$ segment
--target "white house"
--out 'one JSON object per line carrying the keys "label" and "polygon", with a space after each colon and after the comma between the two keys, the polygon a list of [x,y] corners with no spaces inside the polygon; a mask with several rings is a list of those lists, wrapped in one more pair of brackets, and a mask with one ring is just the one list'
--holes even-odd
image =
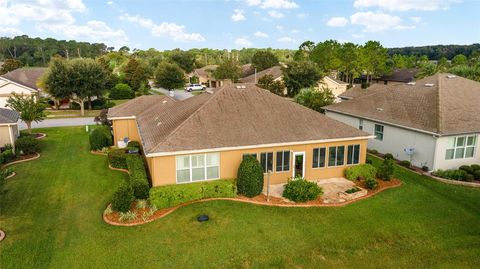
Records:
{"label": "white house", "polygon": [[324,107],[328,116],[375,135],[375,139],[370,139],[368,145],[369,149],[375,149],[382,153],[392,153],[396,159],[411,161],[413,165],[420,167],[426,166],[429,170],[448,169],[455,169],[462,165],[480,164],[479,142],[480,126],[480,83],[460,77],[441,73],[420,80],[414,83],[390,85],[375,84],[367,89],[356,89],[344,94],[347,98],[343,102]]}
{"label": "white house", "polygon": [[43,74],[47,68],[19,68],[0,76],[0,108],[4,108],[8,99],[13,93],[18,94],[28,95],[32,95],[39,96],[40,90],[36,84],[39,79]]}

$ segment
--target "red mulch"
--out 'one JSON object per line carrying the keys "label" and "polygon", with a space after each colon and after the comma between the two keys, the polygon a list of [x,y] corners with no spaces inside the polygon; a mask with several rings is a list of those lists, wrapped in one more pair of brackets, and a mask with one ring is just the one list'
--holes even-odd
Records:
{"label": "red mulch", "polygon": [[164,216],[171,211],[172,211],[177,208],[176,207],[172,208],[161,209],[157,210],[154,214],[147,219],[147,221],[143,221],[142,217],[143,213],[148,211],[151,209],[149,208],[141,209],[137,209],[136,206],[136,202],[135,200],[132,204],[130,211],[134,212],[137,216],[138,217],[134,220],[130,221],[122,222],[119,220],[120,216],[120,212],[113,212],[109,214],[105,214],[104,217],[109,223],[114,225],[116,224],[122,226],[122,225],[126,226],[142,224],[147,223]]}

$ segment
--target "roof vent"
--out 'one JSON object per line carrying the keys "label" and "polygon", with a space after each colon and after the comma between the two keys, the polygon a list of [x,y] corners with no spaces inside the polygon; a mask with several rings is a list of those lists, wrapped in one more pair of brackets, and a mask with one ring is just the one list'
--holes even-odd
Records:
{"label": "roof vent", "polygon": [[377,112],[382,112],[383,110],[383,108],[376,108]]}
{"label": "roof vent", "polygon": [[447,75],[448,80],[449,79],[452,79],[458,77],[455,75]]}
{"label": "roof vent", "polygon": [[408,82],[407,85],[412,85],[410,86],[416,85],[416,82],[412,81],[413,82]]}
{"label": "roof vent", "polygon": [[163,100],[162,102],[163,104],[167,103],[167,100]]}
{"label": "roof vent", "polygon": [[237,84],[236,89],[246,89],[246,86],[244,85],[238,85]]}
{"label": "roof vent", "polygon": [[435,85],[432,83],[427,83],[426,82],[425,87],[432,87]]}

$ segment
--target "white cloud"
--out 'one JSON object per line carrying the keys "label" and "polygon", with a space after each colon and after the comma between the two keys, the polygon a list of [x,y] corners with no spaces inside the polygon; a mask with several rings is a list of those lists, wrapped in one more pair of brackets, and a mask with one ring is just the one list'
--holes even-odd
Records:
{"label": "white cloud", "polygon": [[378,7],[390,11],[407,11],[411,10],[430,11],[441,9],[447,9],[453,3],[459,2],[459,0],[355,0],[354,5],[355,8],[363,8]]}
{"label": "white cloud", "polygon": [[109,5],[113,5],[114,3],[114,1],[107,1],[108,6]]}
{"label": "white cloud", "polygon": [[283,18],[284,16],[284,14],[275,10],[272,10],[268,12],[269,16],[273,18],[280,19],[278,18]]}
{"label": "white cloud", "polygon": [[239,9],[235,9],[233,15],[232,14],[231,19],[235,22],[242,21],[246,20],[246,17],[244,15],[244,10]]}
{"label": "white cloud", "polygon": [[401,30],[408,29],[412,29],[416,26],[411,26],[401,25],[401,18],[397,16],[392,15],[379,12],[373,12],[369,11],[367,12],[358,12],[350,16],[350,23],[356,25],[360,25],[364,26],[363,32],[379,32],[391,29]]}
{"label": "white cloud", "polygon": [[137,16],[132,16],[128,14],[125,14],[119,17],[122,20],[134,23],[139,25],[145,28],[150,30],[151,34],[158,37],[167,37],[171,39],[176,41],[189,42],[198,42],[205,41],[205,38],[201,34],[197,33],[187,33],[185,30],[185,26],[173,23],[163,22],[159,24],[154,23],[151,19],[146,18],[136,15]]}
{"label": "white cloud", "polygon": [[279,42],[284,43],[295,43],[298,41],[290,37],[284,36],[286,37],[282,37],[276,40]]}
{"label": "white cloud", "polygon": [[254,46],[252,42],[247,39],[249,38],[237,38],[234,42],[236,46],[243,48],[250,47]]}
{"label": "white cloud", "polygon": [[347,25],[349,21],[348,20],[347,18],[343,17],[332,17],[327,21],[327,25],[333,27],[342,27]]}
{"label": "white cloud", "polygon": [[258,6],[264,9],[291,9],[298,8],[299,6],[296,2],[289,0],[246,0],[247,5],[252,6]]}
{"label": "white cloud", "polygon": [[414,22],[414,23],[418,23],[417,24],[421,22],[422,18],[420,17],[410,17],[410,20]]}
{"label": "white cloud", "polygon": [[254,33],[254,36],[262,38],[268,38],[269,36],[269,35],[263,32],[259,31],[258,31]]}
{"label": "white cloud", "polygon": [[281,31],[285,28],[283,26],[279,25],[277,25],[276,28],[277,30]]}
{"label": "white cloud", "polygon": [[0,35],[3,36],[12,37],[21,35],[24,33],[20,30],[12,27],[0,27]]}

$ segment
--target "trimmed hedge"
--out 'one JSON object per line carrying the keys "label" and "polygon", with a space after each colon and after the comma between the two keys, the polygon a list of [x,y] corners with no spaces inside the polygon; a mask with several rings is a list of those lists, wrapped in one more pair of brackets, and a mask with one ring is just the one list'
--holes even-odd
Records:
{"label": "trimmed hedge", "polygon": [[126,169],[128,168],[126,159],[127,153],[126,154],[126,149],[113,149],[108,152],[108,160],[110,165],[115,168]]}
{"label": "trimmed hedge", "polygon": [[151,188],[150,191],[150,202],[159,209],[172,207],[191,201],[208,198],[227,198],[236,197],[237,189],[234,180],[216,180],[212,181],[209,181],[193,183],[169,185]]}
{"label": "trimmed hedge", "polygon": [[387,153],[384,155],[384,159],[394,159],[392,154],[391,153]]}
{"label": "trimmed hedge", "polygon": [[253,197],[261,194],[263,189],[264,181],[263,169],[257,159],[252,156],[246,156],[241,163],[238,169],[237,178],[237,183],[238,193],[244,195],[248,197]]}
{"label": "trimmed hedge", "polygon": [[129,141],[127,145],[127,147],[135,148],[140,149],[141,147],[141,146],[140,142],[136,141]]}
{"label": "trimmed hedge", "polygon": [[129,183],[123,183],[125,184],[121,185],[113,195],[112,205],[112,209],[115,211],[124,212],[124,213],[130,210],[131,204],[134,199],[133,190]]}
{"label": "trimmed hedge", "polygon": [[149,193],[150,188],[147,176],[143,159],[140,155],[136,154],[130,154],[126,156],[127,163],[127,167],[129,171],[130,183],[133,190],[134,197],[137,199],[148,199]]}
{"label": "trimmed hedge", "polygon": [[459,170],[438,170],[433,172],[432,174],[439,177],[453,180],[466,181],[468,181],[470,177],[467,175],[469,175],[466,171],[458,169]]}
{"label": "trimmed hedge", "polygon": [[475,180],[480,180],[480,168],[479,170],[475,170],[473,175]]}
{"label": "trimmed hedge", "polygon": [[113,145],[113,139],[110,131],[110,127],[106,126],[103,125],[93,129],[89,136],[90,148],[92,150],[100,150],[104,148],[104,147],[108,147]]}
{"label": "trimmed hedge", "polygon": [[309,201],[314,200],[322,193],[322,189],[318,186],[316,182],[312,182],[308,181],[303,178],[298,178],[290,181],[286,184],[282,196],[292,201],[297,202],[305,202]]}
{"label": "trimmed hedge", "polygon": [[399,165],[404,167],[409,168],[411,167],[411,165],[410,161],[406,160],[403,160],[399,162]]}
{"label": "trimmed hedge", "polygon": [[368,178],[375,178],[376,174],[377,174],[377,170],[373,165],[369,164],[360,164],[362,165],[357,165],[349,167],[345,170],[345,177],[350,180],[357,180],[361,178],[367,179]]}
{"label": "trimmed hedge", "polygon": [[41,151],[40,150],[40,145],[39,140],[38,140],[33,137],[29,136],[24,136],[26,137],[20,137],[16,140],[15,145],[15,149],[17,154],[29,154],[33,153]]}

